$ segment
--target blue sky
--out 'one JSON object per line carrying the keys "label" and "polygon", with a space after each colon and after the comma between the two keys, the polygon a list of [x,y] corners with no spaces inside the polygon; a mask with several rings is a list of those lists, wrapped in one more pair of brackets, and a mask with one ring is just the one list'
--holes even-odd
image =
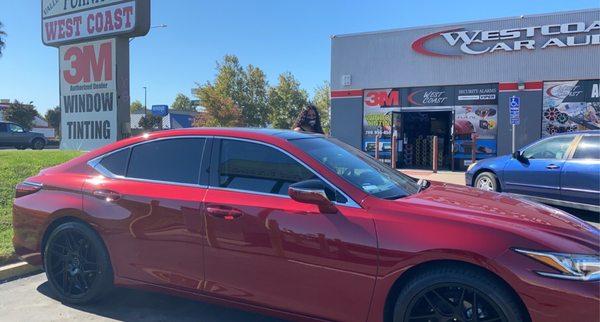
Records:
{"label": "blue sky", "polygon": [[[291,1],[287,0],[206,1],[202,0],[152,0],[152,25],[167,24],[167,28],[154,29],[145,37],[134,40],[131,44],[131,99],[143,101],[143,86],[148,86],[148,104],[171,104],[178,92],[188,95],[195,84],[212,80],[215,72],[215,62],[227,54],[236,54],[243,65],[252,64],[264,69],[272,86],[276,83],[277,75],[285,71],[291,71],[311,95],[314,88],[330,78],[330,35],[513,16],[600,7],[600,0],[528,0],[481,1],[473,0],[434,1],[424,0],[415,1],[397,0],[384,1],[320,0]],[[59,104],[58,73],[58,49],[44,46],[41,41],[40,0],[0,0],[0,19],[5,25],[7,47],[0,61],[0,98],[17,99],[26,102],[33,101],[42,115],[47,109]]]}

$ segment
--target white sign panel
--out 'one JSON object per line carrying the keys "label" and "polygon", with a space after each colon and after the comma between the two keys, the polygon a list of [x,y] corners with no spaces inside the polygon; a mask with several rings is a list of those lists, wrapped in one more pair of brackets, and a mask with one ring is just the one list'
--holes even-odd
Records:
{"label": "white sign panel", "polygon": [[102,7],[55,17],[43,19],[42,28],[43,40],[44,44],[62,43],[76,40],[102,36],[132,32],[136,27],[136,8],[135,1],[131,1],[108,6]]}
{"label": "white sign panel", "polygon": [[61,106],[61,149],[91,150],[117,140],[117,104],[115,38],[97,41],[61,46],[59,50]]}
{"label": "white sign panel", "polygon": [[45,18],[53,16],[62,15],[76,11],[91,9],[97,7],[111,4],[119,2],[124,0],[42,0],[42,18]]}

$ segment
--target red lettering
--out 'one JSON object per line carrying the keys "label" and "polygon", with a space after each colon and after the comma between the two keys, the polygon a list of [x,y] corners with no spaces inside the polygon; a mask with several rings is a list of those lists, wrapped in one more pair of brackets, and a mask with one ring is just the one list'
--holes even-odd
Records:
{"label": "red lettering", "polygon": [[46,35],[46,39],[49,41],[56,39],[56,32],[57,22],[55,21],[51,21],[53,22],[47,22],[45,23]]}
{"label": "red lettering", "polygon": [[58,34],[58,38],[61,39],[65,38],[65,20],[59,20],[58,23],[58,30],[59,30]]}
{"label": "red lettering", "polygon": [[73,19],[71,18],[67,18],[65,24],[66,22],[66,36],[67,38],[71,38],[73,34]]}
{"label": "red lettering", "polygon": [[78,37],[80,36],[80,26],[82,23],[82,18],[81,16],[77,16],[73,18],[75,25],[75,36]]}
{"label": "red lettering", "polygon": [[89,35],[92,35],[94,32],[94,28],[92,24],[94,23],[94,16],[93,14],[89,14],[87,17],[87,31]]}
{"label": "red lettering", "polygon": [[122,28],[122,17],[123,13],[121,8],[117,8],[114,12],[114,27],[117,31],[118,30]]}
{"label": "red lettering", "polygon": [[364,103],[368,106],[375,107],[382,107],[399,106],[399,93],[397,90],[393,90],[388,93],[387,91],[373,91],[368,93]]}
{"label": "red lettering", "polygon": [[133,14],[133,7],[131,6],[129,6],[122,9],[125,15],[125,26],[128,30],[129,29],[132,27],[131,17]]}
{"label": "red lettering", "polygon": [[69,48],[65,53],[63,60],[71,62],[71,70],[63,70],[63,78],[70,84],[76,84],[82,82],[91,82],[93,76],[93,81],[109,81],[113,79],[112,68],[112,42],[100,44],[98,52],[98,56],[96,56],[96,46],[92,45],[84,46],[82,49],[76,46]]}
{"label": "red lettering", "polygon": [[104,20],[103,14],[99,12],[97,12],[95,18],[95,30],[97,33],[101,33],[103,28]]}

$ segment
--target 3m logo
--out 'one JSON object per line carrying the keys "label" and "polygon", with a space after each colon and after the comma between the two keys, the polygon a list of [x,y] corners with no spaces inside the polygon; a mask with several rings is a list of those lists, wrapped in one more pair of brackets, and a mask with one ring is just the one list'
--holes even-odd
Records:
{"label": "3m logo", "polygon": [[384,107],[399,106],[399,94],[398,90],[378,90],[374,91],[366,91],[364,97],[365,97],[364,102],[366,107]]}
{"label": "3m logo", "polygon": [[96,45],[86,45],[82,47],[75,45],[67,49],[62,59],[66,62],[70,62],[70,70],[63,70],[63,76],[66,82],[70,84],[77,84],[83,82],[88,83],[92,81],[96,82],[105,81],[110,81],[113,79],[112,62],[112,42],[107,42]]}

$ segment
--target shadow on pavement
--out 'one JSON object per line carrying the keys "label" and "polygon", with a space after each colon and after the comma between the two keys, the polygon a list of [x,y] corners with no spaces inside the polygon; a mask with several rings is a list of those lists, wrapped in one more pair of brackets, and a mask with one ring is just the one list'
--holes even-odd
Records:
{"label": "shadow on pavement", "polygon": [[[162,294],[122,288],[117,288],[104,300],[98,303],[82,306],[62,303],[70,308],[111,319],[123,321],[187,321],[220,322],[225,321],[272,322],[283,321],[274,318],[258,314],[206,303]],[[45,296],[58,301],[47,281],[37,287],[37,291]]]}

